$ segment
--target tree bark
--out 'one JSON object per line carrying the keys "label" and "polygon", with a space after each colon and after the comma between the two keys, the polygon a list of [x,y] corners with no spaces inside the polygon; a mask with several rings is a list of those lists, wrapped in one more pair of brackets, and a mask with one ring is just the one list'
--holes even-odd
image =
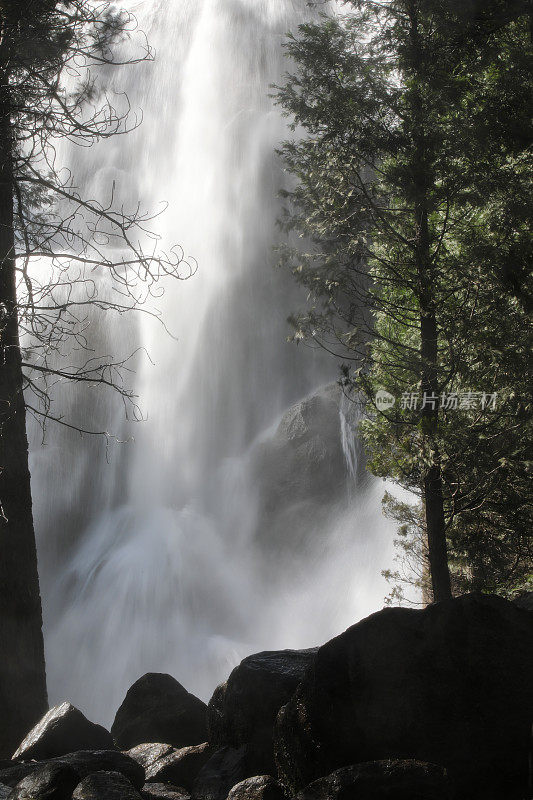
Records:
{"label": "tree bark", "polygon": [[21,740],[47,709],[47,699],[41,605],[37,565],[37,556],[33,521],[23,385],[16,290],[12,151],[13,141],[11,126],[8,79],[5,73],[0,78],[0,609],[0,757],[10,757]]}
{"label": "tree bark", "polygon": [[424,83],[424,59],[420,43],[418,1],[413,0],[407,4],[409,14],[411,51],[409,67],[414,80],[411,97],[413,126],[413,160],[412,164],[414,209],[416,233],[415,254],[419,288],[420,320],[421,389],[426,399],[422,408],[422,431],[427,448],[430,452],[430,463],[424,472],[422,489],[424,500],[429,561],[434,601],[438,602],[452,597],[448,560],[442,477],[440,456],[436,441],[438,430],[440,388],[438,380],[438,328],[436,314],[435,285],[435,273],[431,253],[431,243],[429,223],[429,192],[434,180],[427,162],[426,127],[428,117],[422,97],[421,87]]}

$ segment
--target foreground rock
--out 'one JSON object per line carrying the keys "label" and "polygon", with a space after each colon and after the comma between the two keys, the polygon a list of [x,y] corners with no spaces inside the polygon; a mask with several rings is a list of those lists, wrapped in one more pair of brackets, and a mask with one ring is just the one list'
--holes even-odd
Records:
{"label": "foreground rock", "polygon": [[127,779],[121,773],[115,772],[100,771],[87,776],[76,788],[72,796],[72,800],[142,800],[141,796]]}
{"label": "foreground rock", "polygon": [[248,745],[249,777],[275,772],[273,748],[273,727],[280,708],[290,699],[316,654],[317,649],[303,650],[268,651],[248,656],[232,672],[227,682],[217,688],[209,703],[208,712],[210,743],[218,747],[239,748]]}
{"label": "foreground rock", "polygon": [[359,800],[451,800],[450,786],[445,770],[440,766],[409,760],[389,760],[359,764],[341,769],[312,783],[297,796],[297,800],[347,800],[352,798]]}
{"label": "foreground rock", "polygon": [[0,800],[7,800],[8,797],[12,790],[11,787],[9,787],[3,784],[0,784]]}
{"label": "foreground rock", "polygon": [[142,766],[146,771],[156,762],[167,755],[176,752],[176,749],[171,745],[159,743],[144,743],[128,750],[126,754]]}
{"label": "foreground rock", "polygon": [[190,794],[183,788],[161,783],[147,783],[141,793],[144,800],[191,800]]}
{"label": "foreground rock", "polygon": [[191,790],[195,780],[201,770],[209,760],[213,753],[212,747],[205,743],[200,745],[174,750],[151,763],[146,769],[146,782],[170,783]]}
{"label": "foreground rock", "polygon": [[78,773],[71,767],[65,764],[50,764],[41,766],[18,783],[8,796],[10,800],[70,800],[72,793],[80,779]]}
{"label": "foreground rock", "polygon": [[249,778],[242,781],[233,787],[228,796],[228,800],[287,800],[284,790],[280,783],[272,777],[267,775],[262,775]]}
{"label": "foreground rock", "polygon": [[145,772],[142,766],[125,754],[115,751],[81,751],[43,762],[25,762],[14,765],[8,769],[0,771],[0,783],[14,787],[23,779],[37,772],[45,766],[66,765],[72,768],[78,775],[80,781],[87,776],[98,771],[119,772],[131,782],[139,790],[145,782]]}
{"label": "foreground rock", "polygon": [[101,726],[91,722],[77,709],[68,702],[64,702],[50,710],[34,728],[27,735],[14,755],[13,759],[28,760],[42,760],[56,757],[79,750],[105,750],[114,748],[113,738],[110,733]]}
{"label": "foreground rock", "polygon": [[203,702],[190,693],[170,675],[157,673],[148,673],[133,684],[117,712],[111,731],[117,745],[123,749],[128,749],[146,742],[162,742],[178,747],[201,744],[207,740],[207,708]]}
{"label": "foreground rock", "polygon": [[249,749],[246,745],[240,748],[227,747],[217,750],[200,772],[194,783],[192,794],[195,800],[226,800],[231,789],[246,778],[251,777],[251,765]]}
{"label": "foreground rock", "polygon": [[527,793],[529,743],[533,708],[533,615],[500,598],[480,595],[470,595],[430,606],[426,610],[386,609],[365,619],[319,649],[316,659],[293,698],[280,712],[276,726],[276,757],[284,784],[298,791],[315,779],[329,774],[339,768],[371,760],[394,759],[414,759],[441,764],[447,769],[458,797],[470,800],[522,800]]}

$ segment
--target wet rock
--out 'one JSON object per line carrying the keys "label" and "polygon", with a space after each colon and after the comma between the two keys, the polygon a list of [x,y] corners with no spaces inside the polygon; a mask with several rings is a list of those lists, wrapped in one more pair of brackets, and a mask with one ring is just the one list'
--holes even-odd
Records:
{"label": "wet rock", "polygon": [[137,788],[141,788],[145,781],[145,772],[141,765],[121,752],[110,750],[105,751],[82,751],[73,753],[43,762],[27,762],[16,764],[8,769],[0,771],[0,782],[9,786],[14,787],[24,778],[34,773],[46,765],[66,765],[71,767],[78,773],[80,780],[92,773],[99,771],[110,771],[122,773]]}
{"label": "wet rock", "polygon": [[[252,449],[250,470],[253,487],[258,487],[258,520],[257,542],[263,549],[263,558],[268,564],[275,557],[273,553],[301,552],[309,541],[310,531],[318,533],[331,523],[331,514],[348,500],[348,470],[342,439],[341,406],[345,411],[346,424],[354,430],[359,407],[343,399],[343,392],[338,384],[330,384],[290,407],[283,416],[275,432],[268,438],[256,443]],[[354,440],[354,462],[358,483],[367,481],[362,445]]]}
{"label": "wet rock", "polygon": [[213,750],[207,742],[200,745],[179,749],[167,754],[155,761],[146,769],[146,782],[167,782],[191,790],[197,776],[213,754]]}
{"label": "wet rock", "polygon": [[79,782],[80,778],[76,770],[66,764],[47,764],[38,766],[36,770],[21,780],[8,796],[10,800],[70,800],[73,791]]}
{"label": "wet rock", "polygon": [[386,760],[365,763],[343,768],[310,784],[297,796],[297,800],[371,800],[451,800],[450,785],[445,771],[441,766],[410,760]]}
{"label": "wet rock", "polygon": [[119,772],[100,771],[88,775],[84,780],[79,783],[72,795],[72,800],[142,800],[142,797],[127,778]]}
{"label": "wet rock", "polygon": [[168,744],[156,743],[144,743],[128,750],[127,755],[136,761],[146,770],[160,759],[172,753],[176,752],[176,748]]}
{"label": "wet rock", "polygon": [[147,783],[141,793],[144,800],[191,800],[191,795],[184,788],[162,783]]}
{"label": "wet rock", "polygon": [[288,800],[283,788],[279,782],[269,775],[263,775],[248,778],[235,785],[231,790],[228,796],[228,800]]}
{"label": "wet rock", "polygon": [[162,742],[178,747],[201,744],[207,740],[207,724],[206,705],[200,700],[190,693],[170,675],[157,673],[148,673],[133,684],[117,712],[111,731],[118,746],[124,749],[128,749],[146,742]]}
{"label": "wet rock", "polygon": [[290,699],[316,654],[317,649],[303,650],[268,651],[248,656],[232,672],[227,682],[216,690],[208,706],[210,741],[213,745],[237,748],[248,745],[248,758],[252,772],[250,777],[274,772],[273,741],[273,726],[280,708]]}
{"label": "wet rock", "polygon": [[56,757],[79,750],[100,749],[114,749],[114,744],[111,734],[101,726],[91,722],[77,709],[67,701],[49,710],[37,725],[30,731],[12,758],[22,760],[42,760]]}
{"label": "wet rock", "polygon": [[389,608],[368,617],[319,649],[316,659],[290,702],[280,712],[276,726],[276,756],[283,783],[295,791],[343,766],[382,759],[414,759],[444,765],[459,796],[475,800],[521,800],[526,795],[531,720],[533,716],[533,615],[496,596],[469,595],[420,609]]}
{"label": "wet rock", "polygon": [[200,772],[194,783],[192,794],[194,800],[225,800],[232,788],[246,778],[251,777],[251,765],[248,746],[237,748],[225,747],[215,752]]}

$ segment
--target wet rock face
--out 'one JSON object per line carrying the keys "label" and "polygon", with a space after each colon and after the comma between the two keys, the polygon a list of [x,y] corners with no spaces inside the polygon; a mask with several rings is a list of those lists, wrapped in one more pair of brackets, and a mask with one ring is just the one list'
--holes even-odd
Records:
{"label": "wet rock face", "polygon": [[101,726],[91,722],[77,709],[67,701],[52,708],[28,734],[12,758],[22,760],[42,760],[64,755],[78,750],[101,749],[113,749],[114,745],[112,735]]}
{"label": "wet rock face", "polygon": [[38,762],[28,762],[16,764],[8,769],[0,771],[0,783],[14,787],[23,779],[35,773],[45,766],[70,766],[78,775],[80,780],[97,771],[109,771],[122,773],[138,790],[142,787],[145,781],[145,772],[142,766],[125,754],[117,751],[81,751],[68,754],[59,758]]}
{"label": "wet rock face", "polygon": [[469,595],[422,609],[386,609],[362,621],[320,648],[300,687],[278,716],[275,734],[276,759],[284,783],[295,791],[343,766],[383,759],[414,759],[444,765],[459,797],[467,797],[471,800],[522,800],[526,793],[531,722],[533,718],[533,615],[496,596]]}
{"label": "wet rock face", "polygon": [[162,742],[178,747],[201,744],[207,740],[207,707],[203,702],[188,692],[171,675],[156,673],[148,673],[142,677],[129,689],[123,702],[117,712],[111,731],[118,746],[125,750],[147,742]]}
{"label": "wet rock face", "polygon": [[[336,383],[324,387],[314,394],[290,407],[283,416],[275,432],[268,438],[256,444],[252,452],[250,469],[252,477],[252,485],[258,489],[258,523],[257,542],[264,545],[264,557],[268,559],[273,551],[300,552],[311,531],[322,529],[330,524],[330,515],[348,500],[349,473],[342,441],[341,407],[348,426],[355,430],[358,407],[344,400],[341,388]],[[362,446],[354,442],[358,482],[366,478]]]}
{"label": "wet rock face", "polygon": [[228,746],[236,748],[246,745],[251,768],[254,775],[274,772],[273,743],[273,727],[280,708],[290,699],[315,656],[317,649],[302,650],[268,651],[246,657],[232,672],[227,682],[216,690],[208,706],[210,741],[215,747]]}
{"label": "wet rock face", "polygon": [[190,795],[184,788],[162,783],[146,783],[141,793],[143,800],[192,800]]}
{"label": "wet rock face", "polygon": [[228,800],[287,800],[284,790],[280,783],[272,777],[268,775],[256,776],[243,780],[232,788],[228,796]]}
{"label": "wet rock face", "polygon": [[146,770],[154,764],[155,762],[171,753],[175,752],[175,748],[168,744],[156,743],[144,743],[128,750],[127,755],[138,763]]}
{"label": "wet rock face", "polygon": [[81,779],[75,769],[65,764],[47,764],[38,768],[20,781],[7,797],[11,800],[70,800],[73,791]]}
{"label": "wet rock face", "polygon": [[72,795],[72,800],[142,800],[142,796],[124,776],[120,773],[114,772],[100,771],[91,774],[78,784]]}
{"label": "wet rock face", "polygon": [[213,748],[207,743],[171,751],[153,762],[146,769],[146,782],[152,782],[169,783],[191,790],[198,774],[208,761],[213,753]]}
{"label": "wet rock face", "polygon": [[451,800],[451,791],[446,772],[441,766],[410,760],[388,760],[360,764],[343,768],[310,784],[297,796],[298,800]]}

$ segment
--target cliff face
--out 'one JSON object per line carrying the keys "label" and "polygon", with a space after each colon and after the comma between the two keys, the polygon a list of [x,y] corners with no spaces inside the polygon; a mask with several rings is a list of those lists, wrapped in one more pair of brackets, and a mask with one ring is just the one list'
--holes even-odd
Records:
{"label": "cliff face", "polygon": [[251,463],[252,484],[258,488],[258,520],[257,537],[268,549],[277,548],[299,549],[310,534],[318,533],[347,502],[351,494],[363,488],[366,476],[362,449],[357,440],[356,431],[358,407],[347,402],[338,384],[331,384],[292,406],[286,411],[275,431],[253,448]]}

